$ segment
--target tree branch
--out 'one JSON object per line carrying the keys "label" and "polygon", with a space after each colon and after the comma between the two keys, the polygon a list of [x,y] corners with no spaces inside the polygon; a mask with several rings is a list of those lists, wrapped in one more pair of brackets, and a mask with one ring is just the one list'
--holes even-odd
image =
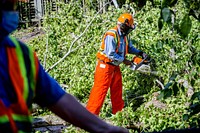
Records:
{"label": "tree branch", "polygon": [[54,64],[48,69],[45,71],[48,72],[56,66],[66,58],[69,54],[77,49],[79,49],[77,48],[83,45],[80,45],[76,47],[76,48],[72,50],[72,48],[77,40],[79,40],[84,34],[90,26],[99,13],[102,11],[105,6],[111,3],[112,2],[107,2],[96,14],[92,19],[83,32],[72,42],[68,51],[59,61]]}

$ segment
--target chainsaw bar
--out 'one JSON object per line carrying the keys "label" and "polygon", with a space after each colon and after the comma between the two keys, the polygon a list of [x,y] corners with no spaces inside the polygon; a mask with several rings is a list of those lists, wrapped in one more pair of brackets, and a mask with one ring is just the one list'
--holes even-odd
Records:
{"label": "chainsaw bar", "polygon": [[[156,71],[152,71],[151,65],[150,64],[152,60],[153,59],[147,60],[146,61],[147,57],[144,59],[138,58],[140,57],[135,56],[132,61],[132,65],[130,67],[131,70],[140,72],[141,73],[151,75],[159,76],[160,74]],[[162,90],[164,89],[164,86],[162,82],[161,83],[158,79],[154,80],[159,84]]]}

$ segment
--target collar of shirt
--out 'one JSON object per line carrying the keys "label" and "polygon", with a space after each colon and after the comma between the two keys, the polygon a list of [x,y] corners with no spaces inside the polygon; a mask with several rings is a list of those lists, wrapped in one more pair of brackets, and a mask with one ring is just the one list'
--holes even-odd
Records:
{"label": "collar of shirt", "polygon": [[118,24],[117,27],[119,36],[123,36],[120,30],[120,28]]}

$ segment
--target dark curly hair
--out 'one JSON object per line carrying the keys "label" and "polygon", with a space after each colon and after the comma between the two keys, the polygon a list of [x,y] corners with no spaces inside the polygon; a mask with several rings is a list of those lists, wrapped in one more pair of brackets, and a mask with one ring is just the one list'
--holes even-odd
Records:
{"label": "dark curly hair", "polygon": [[6,10],[11,11],[16,10],[17,6],[16,7],[18,0],[0,0],[0,10]]}

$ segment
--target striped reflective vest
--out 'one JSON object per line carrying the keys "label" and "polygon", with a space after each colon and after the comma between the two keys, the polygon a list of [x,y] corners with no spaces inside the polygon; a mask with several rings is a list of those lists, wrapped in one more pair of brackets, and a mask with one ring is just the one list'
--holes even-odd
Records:
{"label": "striped reflective vest", "polygon": [[[16,133],[31,132],[32,127],[31,106],[29,108],[28,105],[31,105],[32,99],[34,96],[36,84],[36,79],[38,71],[39,63],[37,58],[34,52],[30,51],[32,50],[24,44],[19,43],[19,41],[12,37],[10,37],[10,38],[16,47],[6,47],[6,48],[8,63],[9,76],[12,82],[12,85],[14,89],[16,96],[16,101],[13,103],[8,107],[6,107],[1,99],[0,100],[0,132],[9,132]],[[11,131],[3,131],[9,129]]]}
{"label": "striped reflective vest", "polygon": [[[98,59],[105,62],[105,63],[110,62],[112,62],[112,60],[108,58],[106,54],[103,53],[106,43],[105,45],[105,39],[107,35],[113,36],[115,41],[118,46],[116,48],[116,54],[118,51],[119,46],[120,48],[120,37],[119,35],[117,26],[109,30],[105,33],[103,38],[101,44],[99,51],[98,51],[96,56],[97,56]],[[126,49],[124,57],[128,52],[128,39],[126,35],[124,38],[126,46]]]}

